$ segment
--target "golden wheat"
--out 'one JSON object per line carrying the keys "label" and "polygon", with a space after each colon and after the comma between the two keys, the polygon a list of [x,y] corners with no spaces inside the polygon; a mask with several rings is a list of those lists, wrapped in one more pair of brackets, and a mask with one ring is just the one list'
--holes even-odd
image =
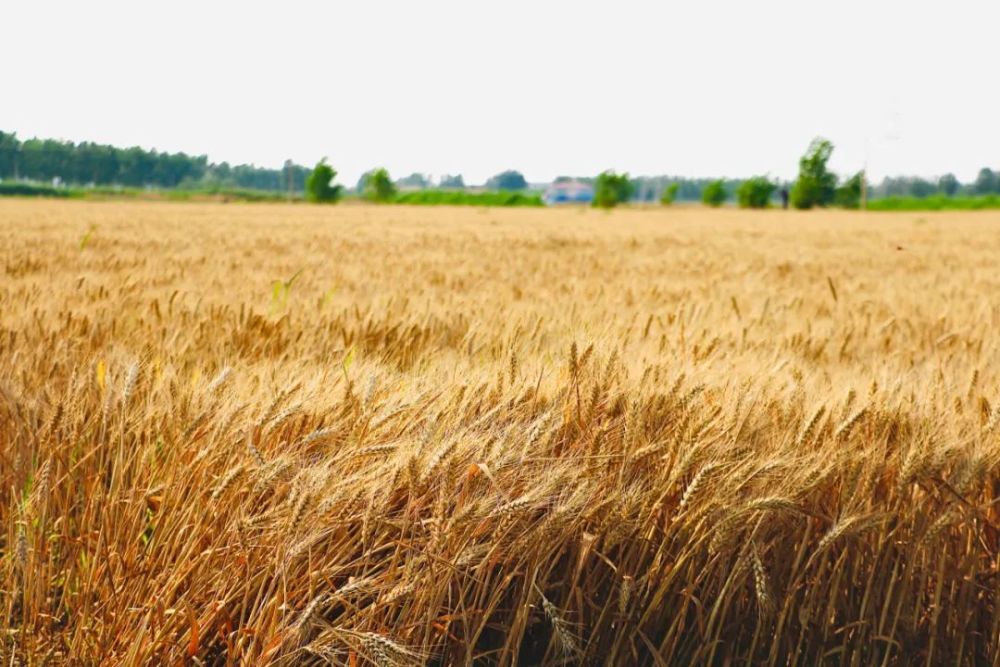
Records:
{"label": "golden wheat", "polygon": [[1000,428],[1000,335],[997,213],[884,214],[676,209],[614,211],[19,201],[0,201],[0,609],[3,664],[732,664],[995,664],[1000,658]]}

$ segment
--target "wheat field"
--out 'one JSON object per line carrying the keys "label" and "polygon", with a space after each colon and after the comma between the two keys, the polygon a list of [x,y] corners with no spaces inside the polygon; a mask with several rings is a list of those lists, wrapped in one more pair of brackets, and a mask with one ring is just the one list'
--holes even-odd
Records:
{"label": "wheat field", "polygon": [[1000,427],[1000,301],[1000,213],[887,214],[679,209],[593,210],[0,201],[0,547],[3,664],[160,665],[380,665],[997,664],[1000,657]]}

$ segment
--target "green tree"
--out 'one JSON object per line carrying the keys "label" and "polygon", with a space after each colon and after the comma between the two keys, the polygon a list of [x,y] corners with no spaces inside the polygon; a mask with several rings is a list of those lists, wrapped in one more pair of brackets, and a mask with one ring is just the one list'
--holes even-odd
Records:
{"label": "green tree", "polygon": [[832,143],[822,138],[818,138],[813,140],[807,152],[799,161],[799,175],[790,193],[792,205],[799,209],[807,209],[817,206],[827,206],[834,201],[836,186],[836,175],[828,170],[827,165],[833,150]]}
{"label": "green tree", "polygon": [[363,196],[370,201],[379,202],[387,202],[391,200],[396,196],[397,190],[387,170],[383,168],[379,168],[370,172],[364,180],[363,191]]}
{"label": "green tree", "polygon": [[527,188],[527,181],[520,172],[512,170],[507,170],[496,175],[487,181],[487,189],[506,191],[519,191]]}
{"label": "green tree", "polygon": [[727,198],[727,194],[724,180],[719,179],[708,182],[705,186],[702,192],[702,202],[711,207],[718,207],[722,205]]}
{"label": "green tree", "polygon": [[430,188],[430,182],[427,176],[423,174],[415,172],[408,176],[402,178],[397,181],[397,186],[401,188],[420,189],[420,190]]}
{"label": "green tree", "polygon": [[860,202],[864,176],[864,172],[862,171],[855,174],[849,178],[836,189],[834,201],[839,206],[844,208],[855,209],[860,208]]}
{"label": "green tree", "polygon": [[916,177],[911,179],[909,186],[909,195],[918,198],[924,198],[933,194],[934,194],[937,189],[936,184],[922,178]]}
{"label": "green tree", "polygon": [[662,192],[660,198],[660,203],[665,206],[672,205],[676,199],[680,186],[679,182],[672,182]]}
{"label": "green tree", "polygon": [[984,167],[980,171],[973,185],[973,191],[977,194],[981,195],[992,194],[1000,191],[1000,180],[995,172],[988,168]]}
{"label": "green tree", "polygon": [[466,188],[462,174],[456,175],[445,175],[441,177],[438,187],[442,189],[458,189],[460,190]]}
{"label": "green tree", "polygon": [[137,187],[152,186],[165,188],[186,187],[233,187],[264,190],[287,190],[290,183],[294,190],[302,191],[310,169],[287,161],[283,169],[270,169],[247,165],[210,164],[206,156],[193,156],[182,153],[167,153],[135,147],[125,149],[91,142],[77,143],[35,138],[20,142],[14,134],[0,132],[0,178],[22,177],[31,180],[48,181],[56,177],[67,183],[82,185],[125,185]]}
{"label": "green tree", "polygon": [[332,184],[337,172],[326,161],[325,156],[314,168],[307,178],[305,184],[306,197],[309,201],[319,203],[335,203],[341,198],[343,186]]}
{"label": "green tree", "polygon": [[359,178],[355,187],[356,193],[360,195],[364,195],[368,181],[375,170],[370,170],[370,171],[363,173]]}
{"label": "green tree", "polygon": [[737,189],[736,194],[738,205],[742,208],[752,208],[759,209],[768,207],[772,196],[778,185],[765,176],[758,176],[747,179],[740,184]]}
{"label": "green tree", "polygon": [[0,131],[0,178],[12,178],[18,175],[18,169],[17,160],[21,145],[15,133],[7,133]]}
{"label": "green tree", "polygon": [[139,147],[132,147],[120,152],[119,164],[121,168],[120,182],[127,186],[140,187],[154,184],[152,177],[156,159],[156,151],[146,151]]}
{"label": "green tree", "polygon": [[961,186],[960,183],[954,174],[949,173],[940,177],[938,181],[938,190],[946,196],[951,197],[957,194]]}
{"label": "green tree", "polygon": [[594,186],[594,198],[591,204],[595,207],[609,209],[629,199],[633,191],[633,185],[629,178],[627,173],[617,174],[613,171],[609,170],[601,173],[596,179]]}

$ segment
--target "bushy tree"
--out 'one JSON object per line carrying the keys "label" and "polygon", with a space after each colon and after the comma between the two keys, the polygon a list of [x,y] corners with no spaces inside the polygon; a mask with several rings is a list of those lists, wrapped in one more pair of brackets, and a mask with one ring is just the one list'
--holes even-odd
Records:
{"label": "bushy tree", "polygon": [[960,183],[954,174],[949,173],[940,177],[938,181],[938,190],[943,194],[949,197],[956,195],[961,187]]}
{"label": "bushy tree", "polygon": [[706,205],[712,207],[718,207],[722,205],[727,198],[727,194],[724,180],[719,179],[711,181],[705,185],[702,191],[702,202]]}
{"label": "bushy tree", "polygon": [[594,198],[591,204],[595,207],[609,209],[629,199],[633,191],[633,185],[629,178],[627,173],[617,174],[613,171],[609,170],[599,174],[594,183]]}
{"label": "bushy tree", "polygon": [[523,190],[527,188],[527,181],[520,172],[512,170],[507,170],[496,175],[489,179],[486,184],[488,189],[496,190],[517,191]]}
{"label": "bushy tree", "polygon": [[335,203],[341,198],[343,186],[332,184],[337,172],[323,158],[314,168],[307,178],[305,184],[306,197],[309,201],[319,203]]}
{"label": "bushy tree", "polygon": [[842,183],[835,191],[835,204],[844,208],[856,209],[860,207],[861,194],[863,186],[865,175],[863,171],[855,174]]}
{"label": "bushy tree", "polygon": [[1000,180],[995,172],[990,169],[983,167],[980,171],[973,185],[973,190],[975,194],[984,195],[1000,192]]}
{"label": "bushy tree", "polygon": [[738,186],[736,193],[738,205],[742,208],[752,208],[759,209],[768,207],[772,196],[778,185],[765,176],[758,176],[747,179]]}
{"label": "bushy tree", "polygon": [[662,192],[660,198],[660,203],[665,206],[672,205],[676,199],[680,186],[676,181],[668,185]]}
{"label": "bushy tree", "polygon": [[397,192],[396,187],[391,178],[387,170],[383,168],[379,168],[370,172],[364,180],[363,189],[363,194],[366,199],[376,202],[386,202],[392,200],[395,196]]}
{"label": "bushy tree", "polygon": [[813,140],[807,152],[799,161],[799,175],[790,193],[792,205],[799,209],[807,209],[817,206],[827,206],[833,202],[836,188],[836,175],[828,170],[827,165],[833,150],[833,145],[827,140],[819,138]]}

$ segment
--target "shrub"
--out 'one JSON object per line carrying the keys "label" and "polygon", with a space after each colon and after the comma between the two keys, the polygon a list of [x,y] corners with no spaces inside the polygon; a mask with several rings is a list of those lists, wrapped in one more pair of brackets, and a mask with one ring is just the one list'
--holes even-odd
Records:
{"label": "shrub", "polygon": [[617,174],[613,171],[609,170],[601,173],[596,179],[594,186],[594,198],[592,203],[594,207],[609,209],[615,207],[620,203],[628,200],[632,193],[633,187],[627,173]]}
{"label": "shrub", "polygon": [[387,170],[383,168],[378,168],[368,174],[364,182],[363,196],[368,200],[381,203],[391,201],[396,195],[397,190],[395,185],[392,181]]}
{"label": "shrub", "polygon": [[720,179],[709,182],[704,188],[702,192],[702,202],[706,205],[712,207],[719,207],[726,201],[727,195],[724,181]]}
{"label": "shrub", "polygon": [[307,178],[305,184],[306,199],[318,203],[334,203],[339,200],[342,194],[342,186],[332,184],[337,172],[326,162],[324,157],[314,168]]}
{"label": "shrub", "polygon": [[53,197],[60,198],[69,196],[69,192],[65,190],[55,188],[50,186],[19,182],[0,182],[0,196],[48,197]]}
{"label": "shrub", "polygon": [[856,209],[860,207],[860,202],[864,176],[864,172],[858,172],[844,182],[841,186],[836,189],[835,196],[835,204],[844,208]]}
{"label": "shrub", "polygon": [[675,200],[681,184],[675,182],[668,185],[663,191],[660,198],[660,203],[665,206],[672,205]]}
{"label": "shrub", "polygon": [[756,176],[748,179],[742,182],[738,188],[736,193],[738,204],[741,208],[755,208],[759,209],[768,207],[771,198],[778,185],[765,176]]}

